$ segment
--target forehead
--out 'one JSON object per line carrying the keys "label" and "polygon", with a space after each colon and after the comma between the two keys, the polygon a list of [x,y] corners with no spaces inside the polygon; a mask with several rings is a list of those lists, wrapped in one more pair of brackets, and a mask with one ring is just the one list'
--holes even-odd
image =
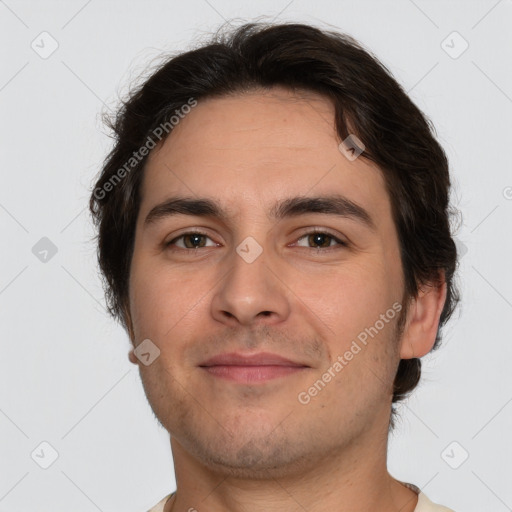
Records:
{"label": "forehead", "polygon": [[376,219],[391,212],[381,171],[372,163],[362,158],[350,161],[338,150],[340,140],[335,130],[333,105],[327,98],[310,92],[302,92],[298,95],[286,89],[276,88],[269,91],[254,91],[236,95],[202,100],[174,127],[170,136],[150,154],[145,170],[142,191],[141,213],[172,195],[182,195],[214,198],[233,213],[273,205],[276,199],[302,195],[315,196],[340,193],[369,210]]}

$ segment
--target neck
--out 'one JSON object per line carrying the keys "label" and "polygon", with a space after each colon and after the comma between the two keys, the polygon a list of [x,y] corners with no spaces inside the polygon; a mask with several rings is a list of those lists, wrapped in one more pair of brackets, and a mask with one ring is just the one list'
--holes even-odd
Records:
{"label": "neck", "polygon": [[193,456],[172,436],[171,441],[177,486],[177,493],[166,505],[164,512],[193,511],[207,510],[211,512],[274,512],[293,509],[317,512],[328,510],[339,512],[414,512],[417,502],[417,495],[390,475],[386,468],[387,431],[380,436],[362,435],[358,440],[318,461],[301,461],[300,469],[281,468],[279,473],[269,471],[266,478],[259,474],[256,478],[238,477],[220,468],[207,467]]}

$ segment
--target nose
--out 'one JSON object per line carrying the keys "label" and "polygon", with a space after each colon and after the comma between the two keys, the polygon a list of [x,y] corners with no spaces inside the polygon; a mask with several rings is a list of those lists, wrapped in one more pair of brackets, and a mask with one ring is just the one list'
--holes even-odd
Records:
{"label": "nose", "polygon": [[212,315],[215,319],[232,327],[242,325],[248,327],[258,324],[274,325],[286,320],[290,312],[290,291],[283,280],[279,275],[279,270],[276,266],[277,262],[272,265],[264,250],[253,260],[245,257],[243,252],[234,251],[227,263],[228,269],[215,291],[212,301]]}

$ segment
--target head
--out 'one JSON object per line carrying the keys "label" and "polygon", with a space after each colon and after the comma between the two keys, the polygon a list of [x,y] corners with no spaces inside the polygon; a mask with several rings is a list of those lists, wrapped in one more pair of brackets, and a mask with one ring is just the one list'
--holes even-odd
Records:
{"label": "head", "polygon": [[[90,208],[98,230],[98,256],[110,313],[124,325],[134,346],[149,338],[161,353],[149,366],[140,365],[141,377],[155,416],[183,446],[210,464],[240,469],[255,462],[299,463],[313,446],[319,456],[346,444],[377,424],[393,429],[396,404],[414,390],[421,376],[421,357],[440,346],[442,328],[452,314],[459,299],[454,280],[457,255],[450,228],[449,173],[446,155],[434,136],[434,128],[378,59],[348,36],[297,24],[249,24],[231,32],[219,32],[209,44],[170,58],[132,91],[111,123],[116,140],[91,194]],[[278,353],[303,364],[304,370],[259,386],[236,386],[205,373],[200,363],[219,353],[251,350]],[[348,141],[357,141],[359,154],[343,151]]]}

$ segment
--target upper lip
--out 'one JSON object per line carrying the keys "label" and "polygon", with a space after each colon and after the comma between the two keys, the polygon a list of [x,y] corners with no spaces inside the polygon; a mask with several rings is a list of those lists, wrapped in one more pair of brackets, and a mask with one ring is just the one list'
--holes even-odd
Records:
{"label": "upper lip", "polygon": [[266,365],[302,367],[307,365],[300,363],[291,360],[276,354],[266,352],[262,352],[254,354],[242,354],[233,352],[231,353],[223,353],[210,358],[200,364],[199,366],[238,366],[261,366]]}

